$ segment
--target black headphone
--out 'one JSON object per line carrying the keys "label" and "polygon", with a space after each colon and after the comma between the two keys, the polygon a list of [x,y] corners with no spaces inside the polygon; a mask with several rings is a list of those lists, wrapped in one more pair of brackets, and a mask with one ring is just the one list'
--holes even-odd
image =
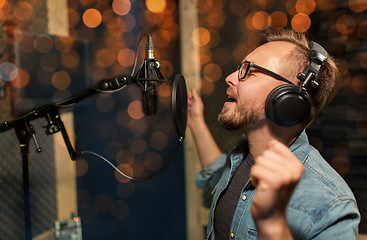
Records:
{"label": "black headphone", "polygon": [[278,125],[285,127],[290,127],[300,123],[306,120],[310,112],[311,106],[311,101],[307,89],[311,88],[316,89],[319,85],[317,81],[320,69],[328,57],[327,51],[322,46],[315,42],[311,41],[309,42],[310,50],[310,64],[306,66],[304,70],[298,74],[297,78],[303,83],[299,86],[292,84],[287,84],[281,85],[273,89],[269,94],[266,100],[265,107],[266,117]]}

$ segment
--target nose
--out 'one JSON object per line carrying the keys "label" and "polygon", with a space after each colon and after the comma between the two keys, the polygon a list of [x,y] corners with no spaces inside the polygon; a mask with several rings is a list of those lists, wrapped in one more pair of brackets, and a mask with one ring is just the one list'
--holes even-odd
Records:
{"label": "nose", "polygon": [[228,85],[231,86],[237,86],[238,82],[238,71],[236,71],[227,76],[225,80]]}

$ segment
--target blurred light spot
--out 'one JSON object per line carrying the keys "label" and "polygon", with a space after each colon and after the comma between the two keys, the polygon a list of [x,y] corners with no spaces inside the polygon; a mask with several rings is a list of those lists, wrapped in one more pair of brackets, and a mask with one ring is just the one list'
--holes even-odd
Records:
{"label": "blurred light spot", "polygon": [[96,106],[99,111],[105,113],[112,111],[115,105],[115,102],[113,98],[109,95],[99,95],[96,100]]}
{"label": "blurred light spot", "polygon": [[36,18],[33,18],[31,22],[32,32],[44,32],[46,28],[47,30],[48,25],[47,21],[45,21],[47,20],[39,17]]}
{"label": "blurred light spot", "polygon": [[249,7],[249,3],[247,1],[239,0],[231,0],[230,4],[229,5],[229,9],[232,14],[239,17],[242,16],[244,16],[247,12]]}
{"label": "blurred light spot", "polygon": [[121,149],[121,151],[120,149],[116,155],[116,160],[119,165],[125,163],[123,164],[133,165],[135,161],[135,159],[133,153],[129,150]]}
{"label": "blurred light spot", "polygon": [[71,37],[56,37],[54,40],[54,46],[58,51],[63,52],[69,51],[72,47],[74,41],[73,40]]}
{"label": "blurred light spot", "polygon": [[40,60],[40,64],[42,68],[46,71],[52,72],[56,70],[59,66],[59,60],[57,55],[52,53],[45,53],[47,54],[43,54]]}
{"label": "blurred light spot", "polygon": [[203,27],[199,27],[194,30],[192,34],[192,39],[193,43],[199,46],[204,46],[208,44],[210,40],[210,33],[207,29]]}
{"label": "blurred light spot", "polygon": [[102,67],[95,62],[92,62],[88,67],[88,73],[89,75],[96,84],[98,82],[105,77],[106,73],[106,69]]}
{"label": "blurred light spot", "polygon": [[201,89],[201,93],[204,95],[208,95],[212,93],[214,90],[214,84],[211,82],[206,81],[202,81]]}
{"label": "blurred light spot", "polygon": [[31,18],[33,14],[33,7],[29,2],[23,1],[18,1],[14,6],[13,13],[15,18],[16,18],[19,20],[23,21],[27,20]]}
{"label": "blurred light spot", "polygon": [[109,212],[111,208],[112,201],[111,197],[105,194],[101,194],[96,197],[94,204],[95,208],[98,212],[105,213]]}
{"label": "blurred light spot", "polygon": [[135,154],[139,154],[145,152],[147,148],[147,143],[145,139],[140,137],[137,138],[133,139],[132,139],[129,144],[130,150]]}
{"label": "blurred light spot", "polygon": [[90,28],[95,28],[100,25],[101,21],[102,21],[102,17],[100,12],[97,9],[91,8],[87,10],[86,10],[83,15],[82,18],[85,25]]}
{"label": "blurred light spot", "polygon": [[78,25],[80,21],[80,15],[77,10],[70,8],[68,10],[69,23],[68,21],[69,25],[69,29],[70,28],[74,27]]}
{"label": "blurred light spot", "polygon": [[255,13],[253,12],[252,12],[248,14],[245,19],[245,25],[247,28],[247,29],[251,30],[255,30],[254,26],[253,25],[253,17]]}
{"label": "blurred light spot", "polygon": [[87,173],[88,169],[88,164],[86,160],[81,158],[76,161],[75,160],[76,170],[76,176],[79,177],[83,176]]}
{"label": "blurred light spot", "polygon": [[139,119],[143,117],[144,115],[142,108],[142,102],[138,100],[134,100],[136,101],[132,101],[128,106],[128,110],[127,110],[130,117],[134,119]]}
{"label": "blurred light spot", "polygon": [[359,94],[365,94],[367,92],[367,88],[366,75],[359,75],[352,78],[351,82],[351,86],[354,92],[358,93]]}
{"label": "blurred light spot", "polygon": [[316,4],[317,8],[324,12],[331,12],[335,11],[336,7],[337,9],[337,4],[338,2],[334,0],[316,0]]}
{"label": "blurred light spot", "polygon": [[209,51],[211,50],[205,47],[204,49],[204,47],[199,49],[200,53],[200,57],[199,61],[200,59],[200,64],[202,65],[206,64],[211,61],[212,55],[211,51]]}
{"label": "blurred light spot", "polygon": [[298,13],[292,18],[291,23],[293,29],[298,32],[306,32],[309,28],[311,24],[311,20],[310,20],[309,16],[303,13]]}
{"label": "blurred light spot", "polygon": [[114,0],[112,3],[112,8],[115,13],[119,15],[125,15],[129,12],[131,8],[131,4],[129,0]]}
{"label": "blurred light spot", "polygon": [[[17,74],[15,78],[11,81],[11,85],[15,88],[22,88],[26,86],[29,82],[30,80],[30,76],[27,70],[23,69],[24,68],[19,68],[17,72]],[[9,74],[12,78],[13,75],[13,72]]]}
{"label": "blurred light spot", "polygon": [[166,0],[147,0],[145,1],[147,9],[152,12],[157,13],[161,13],[165,10],[166,6]]}
{"label": "blurred light spot", "polygon": [[62,65],[70,69],[75,68],[79,65],[80,59],[79,53],[73,50],[69,50],[71,51],[65,51],[61,53],[61,61]]}
{"label": "blurred light spot", "polygon": [[252,24],[255,29],[260,30],[264,30],[270,25],[268,24],[269,14],[267,12],[263,11],[258,11],[260,12],[256,12],[252,17]]}
{"label": "blurred light spot", "polygon": [[159,96],[164,97],[170,97],[172,92],[172,85],[167,83],[165,84],[163,84],[159,86],[158,91]]}
{"label": "blurred light spot", "polygon": [[14,79],[18,76],[18,69],[16,65],[10,62],[4,62],[0,64],[0,78],[5,81],[10,81]]}
{"label": "blurred light spot", "polygon": [[272,13],[271,13],[268,21],[271,28],[275,29],[279,29],[283,28],[287,25],[288,19],[286,14],[280,11],[276,11]]}
{"label": "blurred light spot", "polygon": [[120,65],[124,67],[129,67],[133,65],[134,64],[135,52],[129,48],[124,48],[120,50],[117,55],[117,59]]}
{"label": "blurred light spot", "polygon": [[144,134],[146,131],[148,126],[147,125],[146,121],[144,119],[140,119],[136,120],[133,119],[132,121],[131,119],[127,125],[132,132],[136,134]]}
{"label": "blurred light spot", "polygon": [[[118,29],[119,29],[126,32],[132,31],[135,28],[136,24],[136,19],[134,15],[130,14],[126,14],[125,16],[120,16],[122,17],[117,18],[117,25]],[[119,33],[117,34],[122,34],[120,33]]]}
{"label": "blurred light spot", "polygon": [[170,44],[172,39],[172,35],[171,35],[170,31],[163,29],[158,29],[153,35],[153,42],[155,43],[154,46],[156,46],[159,48],[168,48],[169,44]]}
{"label": "blurred light spot", "polygon": [[52,76],[52,84],[55,88],[60,90],[64,90],[69,87],[71,82],[71,78],[69,74],[70,73],[68,73],[64,71],[57,71],[59,72],[55,72]]}
{"label": "blurred light spot", "polygon": [[225,16],[223,12],[216,11],[212,11],[208,13],[207,17],[207,21],[208,25],[212,28],[220,28],[224,25],[225,21]]}
{"label": "blurred light spot", "polygon": [[50,51],[53,47],[53,42],[50,36],[45,34],[41,34],[37,36],[34,41],[34,48],[38,51],[42,53],[46,53]]}
{"label": "blurred light spot", "polygon": [[222,76],[222,71],[219,65],[214,63],[210,63],[206,65],[203,70],[203,75],[208,79],[210,79],[210,81],[215,82],[219,80]]}
{"label": "blurred light spot", "polygon": [[29,53],[34,50],[34,41],[33,36],[29,35],[23,35],[19,44],[19,49],[24,52]]}
{"label": "blurred light spot", "polygon": [[111,215],[117,219],[122,219],[126,218],[129,214],[130,209],[128,204],[124,201],[120,200],[115,202],[114,202],[111,207]]}
{"label": "blurred light spot", "polygon": [[[126,164],[120,164],[117,168],[123,173],[129,177],[133,177],[134,175],[134,170],[130,165]],[[130,179],[125,177],[126,176],[121,175],[118,171],[115,170],[115,178],[120,182],[121,182],[125,183],[130,181]]]}
{"label": "blurred light spot", "polygon": [[97,64],[105,68],[113,65],[115,58],[114,54],[108,49],[100,49],[102,50],[98,50],[96,57]]}
{"label": "blurred light spot", "polygon": [[147,154],[146,155],[144,159],[144,164],[147,169],[151,171],[154,171],[160,169],[162,166],[163,161],[162,157],[159,153],[155,152],[151,152]]}
{"label": "blurred light spot", "polygon": [[350,169],[350,163],[349,159],[343,156],[338,156],[331,160],[331,165],[341,176],[345,176],[349,173]]}
{"label": "blurred light spot", "polygon": [[0,0],[0,8],[4,7],[4,6],[7,1],[5,0]]}
{"label": "blurred light spot", "polygon": [[362,117],[358,117],[356,121],[356,128],[359,133],[363,135],[367,136],[367,116],[360,116]]}
{"label": "blurred light spot", "polygon": [[116,187],[116,191],[119,196],[123,198],[128,198],[134,195],[135,191],[135,186],[133,182],[129,182],[127,183],[118,183]]}
{"label": "blurred light spot", "polygon": [[367,40],[367,21],[364,21],[360,23],[357,30],[358,36],[358,37],[362,39]]}
{"label": "blurred light spot", "polygon": [[298,13],[304,13],[308,15],[310,15],[315,10],[316,4],[314,0],[297,0],[295,8]]}
{"label": "blurred light spot", "polygon": [[364,0],[349,0],[348,4],[350,9],[355,12],[362,12],[366,10],[367,8],[367,2]]}
{"label": "blurred light spot", "polygon": [[149,140],[151,147],[157,150],[162,150],[167,146],[168,142],[168,138],[167,136],[164,132],[160,131],[155,131],[151,136]]}
{"label": "blurred light spot", "polygon": [[352,33],[355,29],[356,27],[356,23],[354,17],[350,15],[343,15],[339,17],[338,18],[336,22],[336,26],[337,30],[343,34],[348,34]]}

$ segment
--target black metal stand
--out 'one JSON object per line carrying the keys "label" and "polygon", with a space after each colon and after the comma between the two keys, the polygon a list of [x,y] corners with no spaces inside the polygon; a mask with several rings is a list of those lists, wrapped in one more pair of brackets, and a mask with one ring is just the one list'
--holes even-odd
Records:
{"label": "black metal stand", "polygon": [[40,107],[25,114],[14,120],[0,123],[0,132],[4,132],[13,128],[19,141],[20,151],[22,158],[23,189],[24,193],[24,211],[25,233],[25,240],[32,240],[30,205],[29,163],[29,142],[32,137],[37,147],[37,152],[41,152],[43,150],[39,147],[35,136],[35,132],[30,122],[31,121],[43,117],[45,117],[48,123],[49,124],[45,126],[47,135],[61,131],[65,143],[71,159],[75,160],[79,155],[72,145],[65,127],[62,121],[58,110],[61,108],[67,108],[86,98],[99,93],[104,93],[115,92],[121,90],[134,80],[129,76],[123,76],[110,79],[103,80],[98,83],[96,87],[85,90],[79,94],[73,96],[69,98],[53,104],[47,104]]}
{"label": "black metal stand", "polygon": [[25,234],[25,240],[32,240],[31,224],[30,203],[29,179],[28,163],[29,145],[30,140],[32,136],[32,128],[27,121],[21,123],[14,127],[17,136],[19,141],[20,151],[22,158],[22,164],[23,184],[23,188],[24,210],[24,214]]}

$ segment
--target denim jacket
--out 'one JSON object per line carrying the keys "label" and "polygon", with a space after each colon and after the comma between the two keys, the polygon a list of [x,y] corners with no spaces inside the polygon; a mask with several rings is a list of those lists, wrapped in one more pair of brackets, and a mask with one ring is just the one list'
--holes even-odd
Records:
{"label": "denim jacket", "polygon": [[[304,130],[291,146],[290,149],[304,165],[305,169],[304,173],[293,194],[288,205],[287,212],[287,220],[294,239],[332,239],[349,240],[358,238],[358,228],[360,216],[354,195],[344,180],[338,174],[323,158],[318,151],[309,144],[305,131]],[[229,157],[223,153],[212,165],[205,168],[199,172],[196,178],[197,187],[203,187],[207,185],[213,189],[212,193],[213,197],[205,239],[215,239],[213,225],[214,217],[213,213],[218,199],[223,190],[226,188],[230,180],[243,158],[247,153],[247,143],[233,149]],[[249,181],[246,185],[238,201],[237,207],[231,225],[231,233],[228,239],[257,239],[257,234],[255,225],[251,215],[251,202],[256,190]]]}

